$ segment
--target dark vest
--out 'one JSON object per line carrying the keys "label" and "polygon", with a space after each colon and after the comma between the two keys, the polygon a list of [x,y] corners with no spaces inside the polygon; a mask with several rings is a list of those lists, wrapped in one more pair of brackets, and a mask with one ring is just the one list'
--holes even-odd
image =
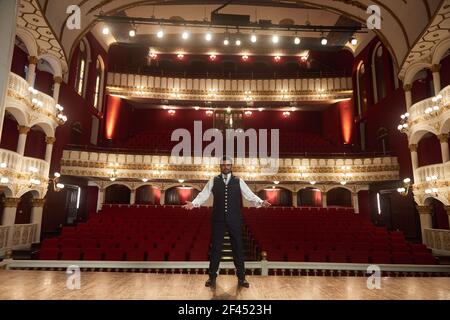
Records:
{"label": "dark vest", "polygon": [[241,222],[241,215],[240,211],[241,203],[241,193],[239,179],[232,174],[227,186],[223,179],[222,175],[214,177],[214,182],[212,192],[214,199],[213,204],[213,208],[212,221],[225,221],[233,223],[234,222]]}

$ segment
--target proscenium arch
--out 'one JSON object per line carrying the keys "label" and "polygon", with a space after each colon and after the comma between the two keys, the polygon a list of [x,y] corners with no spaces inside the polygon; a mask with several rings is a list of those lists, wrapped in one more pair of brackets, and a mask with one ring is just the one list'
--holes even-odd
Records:
{"label": "proscenium arch", "polygon": [[[345,1],[336,1],[337,3],[331,2],[328,4],[318,4],[317,2],[301,0],[295,1],[288,1],[293,4],[303,4],[318,8],[333,13],[345,16],[364,25],[367,23],[367,14],[366,10],[368,6],[360,3],[355,4]],[[124,10],[140,6],[157,6],[166,1],[161,1],[139,0],[114,8],[104,8],[113,2],[112,1],[101,6],[99,5],[87,8],[88,12],[84,16],[94,16],[99,9],[104,10],[103,15],[112,15]],[[380,1],[374,0],[374,4],[380,6],[385,12],[389,13],[394,25],[399,28],[404,37],[405,44],[402,64],[406,59],[409,53],[410,41],[405,27],[401,22],[399,18],[394,14],[392,10]],[[73,54],[81,39],[94,28],[95,25],[100,22],[97,18],[84,24],[86,26],[74,40],[69,51],[69,62],[72,58]],[[391,55],[395,66],[400,69],[399,59],[402,55],[401,53],[397,56],[391,44],[386,37],[380,30],[374,29],[373,31],[380,39]],[[64,43],[65,29],[66,18],[61,26],[59,38]],[[341,4],[349,5],[348,10],[343,11],[344,8],[339,8]],[[357,12],[349,13],[348,11],[357,8],[362,12]],[[173,4],[184,4],[176,1],[172,1]],[[85,3],[80,5],[83,12],[83,6]],[[272,2],[267,2],[268,6]],[[198,4],[204,4],[200,2]]]}

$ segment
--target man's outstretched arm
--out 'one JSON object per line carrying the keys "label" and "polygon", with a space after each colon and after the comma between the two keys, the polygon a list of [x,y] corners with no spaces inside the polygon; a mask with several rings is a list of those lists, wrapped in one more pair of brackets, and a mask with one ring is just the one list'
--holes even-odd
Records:
{"label": "man's outstretched arm", "polygon": [[240,188],[243,195],[245,199],[251,202],[255,207],[260,208],[258,207],[263,207],[265,208],[270,206],[271,204],[267,201],[263,200],[253,193],[246,183],[241,179],[240,180]]}
{"label": "man's outstretched arm", "polygon": [[214,178],[211,178],[208,182],[203,189],[192,202],[186,201],[188,202],[184,205],[182,207],[188,210],[192,210],[194,208],[200,207],[201,205],[207,201],[211,193],[214,182]]}

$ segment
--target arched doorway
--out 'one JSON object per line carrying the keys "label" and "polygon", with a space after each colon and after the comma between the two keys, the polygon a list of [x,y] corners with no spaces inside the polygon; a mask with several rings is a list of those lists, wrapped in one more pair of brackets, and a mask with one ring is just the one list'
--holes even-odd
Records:
{"label": "arched doorway", "polygon": [[258,195],[261,199],[266,200],[271,203],[272,206],[287,207],[291,207],[292,205],[292,192],[289,190],[285,189],[281,187],[276,187],[274,188],[268,188],[258,191]]}
{"label": "arched doorway", "polygon": [[327,206],[330,207],[352,207],[352,197],[351,193],[348,189],[340,187],[339,187],[331,189],[327,193]]}
{"label": "arched doorway", "polygon": [[130,199],[131,193],[130,189],[126,186],[118,184],[115,184],[110,186],[105,189],[105,204],[130,204]]}
{"label": "arched doorway", "polygon": [[149,185],[145,185],[136,189],[135,203],[138,204],[148,205],[153,204],[159,204],[160,202],[160,198],[161,192],[159,188],[154,186]]}
{"label": "arched doorway", "polygon": [[432,222],[432,228],[435,229],[444,229],[449,230],[449,219],[443,203],[437,199],[433,198],[430,198],[426,201],[431,208]]}
{"label": "arched doorway", "polygon": [[198,195],[199,191],[192,187],[186,186],[175,186],[170,188],[165,191],[165,205],[183,205],[188,201],[192,201]]}
{"label": "arched doorway", "polygon": [[297,194],[297,206],[300,207],[322,207],[322,194],[320,190],[315,188],[305,188],[300,190],[299,190]]}

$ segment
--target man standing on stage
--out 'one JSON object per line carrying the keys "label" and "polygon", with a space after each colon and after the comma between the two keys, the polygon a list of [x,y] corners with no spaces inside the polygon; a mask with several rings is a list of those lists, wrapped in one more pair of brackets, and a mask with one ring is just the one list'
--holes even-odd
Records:
{"label": "man standing on stage", "polygon": [[220,263],[222,247],[226,227],[229,232],[232,246],[233,256],[239,286],[248,288],[249,284],[245,279],[245,272],[242,233],[242,217],[240,212],[241,202],[241,194],[256,207],[269,207],[270,203],[261,199],[253,193],[244,181],[232,174],[232,160],[228,157],[222,157],[220,164],[221,174],[210,179],[204,188],[192,202],[188,202],[183,207],[189,210],[200,206],[207,201],[212,192],[214,198],[212,218],[212,247],[210,256],[209,277],[205,284],[206,287],[215,287],[218,268]]}

